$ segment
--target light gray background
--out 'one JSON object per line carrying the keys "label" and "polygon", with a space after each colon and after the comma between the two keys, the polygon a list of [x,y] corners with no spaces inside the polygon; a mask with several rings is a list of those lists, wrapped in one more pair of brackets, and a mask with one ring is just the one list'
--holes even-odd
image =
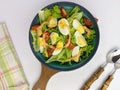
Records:
{"label": "light gray background", "polygon": [[[99,19],[98,23],[100,31],[100,43],[97,51],[95,55],[89,63],[82,67],[73,71],[65,72],[60,72],[53,76],[49,81],[47,85],[46,90],[79,90],[79,89],[85,82],[90,76],[101,64],[105,62],[106,58],[106,55],[109,50],[115,47],[120,47],[120,0],[71,0],[79,4],[83,6],[90,11],[93,15]],[[56,1],[64,1],[62,0],[0,0],[0,22],[5,22],[7,25],[10,34],[18,54],[20,58],[22,64],[29,83],[31,88],[35,83],[39,77],[41,72],[41,65],[34,56],[31,50],[29,45],[28,34],[30,25],[34,17],[40,9],[49,4]],[[113,65],[108,65],[105,70],[105,72],[101,75],[100,79],[95,82],[89,90],[98,90],[100,87],[102,83],[113,68]],[[120,70],[118,70],[115,74],[114,80],[113,80],[108,89],[109,90],[120,90]],[[67,0],[65,1],[71,1]]]}

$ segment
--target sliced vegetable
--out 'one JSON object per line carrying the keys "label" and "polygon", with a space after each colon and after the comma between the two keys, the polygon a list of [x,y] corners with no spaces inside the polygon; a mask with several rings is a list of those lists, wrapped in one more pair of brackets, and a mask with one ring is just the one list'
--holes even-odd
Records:
{"label": "sliced vegetable", "polygon": [[68,49],[72,50],[75,46],[71,43],[70,43],[68,47]]}

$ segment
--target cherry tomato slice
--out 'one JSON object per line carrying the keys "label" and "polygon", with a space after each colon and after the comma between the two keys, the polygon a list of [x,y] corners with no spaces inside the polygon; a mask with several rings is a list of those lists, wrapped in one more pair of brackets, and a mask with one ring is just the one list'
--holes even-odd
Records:
{"label": "cherry tomato slice", "polygon": [[68,47],[68,49],[72,50],[75,46],[71,43],[70,43]]}
{"label": "cherry tomato slice", "polygon": [[38,25],[34,25],[34,27],[33,25],[31,29],[34,30],[38,30],[36,29],[40,26]]}
{"label": "cherry tomato slice", "polygon": [[86,26],[90,27],[92,25],[92,21],[85,17],[84,16],[83,20]]}

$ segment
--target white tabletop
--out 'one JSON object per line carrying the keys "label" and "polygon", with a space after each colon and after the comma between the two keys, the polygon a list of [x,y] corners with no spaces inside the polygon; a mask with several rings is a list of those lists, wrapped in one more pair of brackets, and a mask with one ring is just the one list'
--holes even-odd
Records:
{"label": "white tabletop", "polygon": [[[99,19],[98,23],[100,32],[100,43],[97,51],[95,55],[89,63],[88,63],[84,66],[78,69],[72,71],[66,72],[60,72],[53,76],[49,81],[47,85],[46,90],[79,90],[79,89],[85,82],[90,76],[106,59],[106,55],[109,50],[115,47],[120,47],[120,27],[119,29],[120,23],[120,0],[71,0],[83,6],[90,11],[93,15]],[[24,71],[31,88],[35,83],[39,77],[40,76],[41,68],[41,63],[36,59],[31,50],[29,45],[29,41],[28,36],[30,25],[34,17],[40,9],[49,4],[56,1],[63,1],[61,0],[0,0],[0,22],[4,22],[6,23],[9,30],[9,32],[11,36],[21,62],[23,66]],[[101,75],[100,79],[95,82],[89,90],[98,90],[105,79],[113,68],[113,65],[109,65],[105,68],[105,72]],[[110,90],[120,90],[120,85],[119,87],[120,79],[120,70],[118,70],[115,74],[114,79],[111,83],[109,88],[107,89]]]}

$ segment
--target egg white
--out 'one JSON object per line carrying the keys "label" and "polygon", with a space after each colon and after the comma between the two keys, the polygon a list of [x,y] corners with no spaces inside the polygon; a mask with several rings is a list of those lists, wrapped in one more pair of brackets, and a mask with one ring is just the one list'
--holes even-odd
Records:
{"label": "egg white", "polygon": [[51,16],[50,18],[49,16],[48,23],[49,21],[48,26],[50,28],[52,28],[57,26],[57,19]]}
{"label": "egg white", "polygon": [[[76,43],[78,46],[83,47],[87,45],[87,43],[83,35],[78,32],[80,31],[76,31],[74,35],[75,35]],[[80,40],[82,41],[79,41]]]}
{"label": "egg white", "polygon": [[39,37],[39,48],[41,53],[42,53],[44,49],[43,44],[43,38],[41,37]]}
{"label": "egg white", "polygon": [[86,32],[85,31],[81,23],[76,19],[74,19],[73,22],[73,28],[78,31],[82,34]]}
{"label": "egg white", "polygon": [[79,46],[75,46],[77,47],[74,47],[72,52],[72,56],[78,55],[80,47]]}
{"label": "egg white", "polygon": [[[63,35],[68,35],[69,34],[69,28],[68,27],[69,27],[69,24],[68,21],[65,18],[60,19],[58,23],[58,28],[59,28],[59,30]],[[61,26],[61,25],[63,25]],[[63,27],[62,27],[63,26]]]}
{"label": "egg white", "polygon": [[61,41],[59,41],[56,46],[55,50],[53,51],[52,55],[56,55],[60,53],[62,51],[63,47],[63,42]]}
{"label": "egg white", "polygon": [[54,32],[52,32],[50,36],[50,38],[53,46],[55,43],[56,43],[59,36],[58,33]]}
{"label": "egg white", "polygon": [[52,55],[56,55],[60,53],[62,50],[62,48],[58,49],[57,48],[53,51]]}

